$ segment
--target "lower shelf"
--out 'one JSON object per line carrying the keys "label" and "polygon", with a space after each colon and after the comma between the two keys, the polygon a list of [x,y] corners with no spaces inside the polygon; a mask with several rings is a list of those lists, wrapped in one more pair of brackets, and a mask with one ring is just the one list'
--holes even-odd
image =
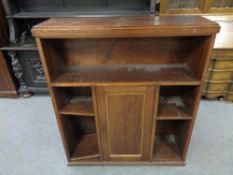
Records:
{"label": "lower shelf", "polygon": [[72,156],[72,157],[69,162],[68,165],[95,165],[99,164],[112,165],[120,165],[125,164],[132,165],[136,164],[147,165],[183,165],[186,163],[181,159],[181,155],[177,144],[173,135],[160,135],[156,137],[156,141],[155,145],[154,154],[152,161],[129,161],[125,162],[119,161],[101,161],[99,155],[98,146],[97,141],[96,134],[89,134],[84,136],[79,140],[79,141]]}
{"label": "lower shelf", "polygon": [[[180,152],[174,137],[173,135],[158,135],[160,136],[156,136],[156,140],[153,159],[152,162],[146,161],[143,163],[148,164],[184,164],[184,163],[181,158]],[[100,163],[119,164],[123,164],[126,162],[116,162],[112,161],[108,162],[104,162],[100,161],[99,157],[99,153],[97,139],[97,135],[95,134],[89,134],[84,136],[79,140],[79,141],[73,154],[70,160],[69,164],[79,164],[79,163],[83,164]],[[127,162],[127,164],[137,164],[137,162]],[[138,161],[139,164],[142,161]]]}
{"label": "lower shelf", "polygon": [[160,104],[159,107],[158,111],[158,115],[157,120],[188,120],[190,119],[191,121],[192,117],[191,112],[186,108],[184,107],[186,106],[178,106],[175,104]]}
{"label": "lower shelf", "polygon": [[99,156],[99,152],[97,138],[97,134],[86,134],[88,135],[83,135],[79,140],[73,153],[71,157],[71,161],[86,159],[88,160],[90,158],[98,158]]}
{"label": "lower shelf", "polygon": [[176,142],[175,137],[174,135],[158,135],[155,140],[156,140],[154,151],[154,154],[153,161],[182,161],[180,152],[178,146]]}

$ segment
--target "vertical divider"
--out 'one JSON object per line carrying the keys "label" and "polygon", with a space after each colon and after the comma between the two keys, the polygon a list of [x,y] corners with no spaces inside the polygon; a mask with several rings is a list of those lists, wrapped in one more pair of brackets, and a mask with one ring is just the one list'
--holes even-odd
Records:
{"label": "vertical divider", "polygon": [[182,153],[182,160],[185,161],[186,155],[188,148],[189,143],[191,138],[192,131],[194,126],[195,121],[198,107],[199,107],[199,104],[201,96],[201,92],[202,86],[198,86],[200,87],[197,87],[196,91],[194,96],[195,96],[193,100],[194,101],[193,106],[193,108],[191,112],[192,112],[192,119],[190,125],[188,127],[188,131],[184,138],[184,145],[181,151]]}
{"label": "vertical divider", "polygon": [[98,141],[99,152],[100,160],[103,160],[102,155],[102,150],[101,141],[100,134],[99,129],[100,131],[99,122],[99,118],[97,106],[96,95],[95,87],[92,87],[92,97],[94,112],[95,119],[96,129]]}
{"label": "vertical divider", "polygon": [[154,104],[153,119],[152,126],[151,141],[151,145],[150,149],[151,147],[150,154],[150,161],[152,161],[154,149],[155,137],[156,128],[157,120],[156,120],[158,112],[159,102],[159,96],[160,90],[160,86],[156,86],[155,88],[154,99]]}

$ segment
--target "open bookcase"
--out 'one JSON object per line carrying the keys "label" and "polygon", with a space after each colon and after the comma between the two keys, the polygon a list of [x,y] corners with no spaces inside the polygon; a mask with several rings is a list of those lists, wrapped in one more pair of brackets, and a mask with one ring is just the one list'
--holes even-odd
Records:
{"label": "open bookcase", "polygon": [[69,165],[90,164],[173,164],[180,165],[184,164],[187,151],[193,128],[201,94],[201,89],[215,35],[219,30],[219,26],[215,23],[200,17],[181,17],[123,17],[50,19],[34,27],[32,32],[36,39],[49,87],[52,100]]}

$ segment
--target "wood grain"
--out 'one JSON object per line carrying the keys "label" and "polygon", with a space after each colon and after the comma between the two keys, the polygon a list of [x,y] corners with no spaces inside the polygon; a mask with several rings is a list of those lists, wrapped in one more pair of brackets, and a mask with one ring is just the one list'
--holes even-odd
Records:
{"label": "wood grain", "polygon": [[105,145],[104,154],[106,160],[145,160],[149,158],[150,142],[150,138],[147,137],[151,135],[152,127],[152,119],[153,113],[152,113],[154,94],[154,87],[138,86],[133,87],[97,87],[97,103],[99,114],[99,124],[102,129],[102,141]]}
{"label": "wood grain", "polygon": [[60,114],[67,115],[72,115],[89,116],[94,116],[93,105],[92,100],[90,98],[74,97],[60,110]]}
{"label": "wood grain", "polygon": [[75,18],[53,18],[33,27],[32,32],[34,37],[47,38],[103,38],[138,37],[167,36],[192,36],[209,35],[217,33],[219,30],[218,24],[205,19],[198,16],[187,16],[165,17],[148,16],[146,17],[101,17],[91,18],[85,17]]}
{"label": "wood grain", "polygon": [[127,65],[123,66],[110,66],[82,67],[78,66],[73,68],[67,67],[61,70],[57,77],[52,82],[52,86],[85,86],[106,85],[134,83],[137,84],[154,84],[152,85],[160,84],[169,85],[176,84],[180,83],[186,85],[199,85],[200,83],[195,77],[194,73],[189,68],[184,65],[142,65],[136,66],[132,65]]}

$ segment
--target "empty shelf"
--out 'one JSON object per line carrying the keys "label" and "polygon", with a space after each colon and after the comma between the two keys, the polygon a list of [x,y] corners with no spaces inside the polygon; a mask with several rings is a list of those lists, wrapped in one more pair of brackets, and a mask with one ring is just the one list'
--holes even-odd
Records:
{"label": "empty shelf", "polygon": [[93,105],[91,97],[80,97],[74,96],[76,97],[71,98],[71,100],[61,109],[60,114],[67,115],[73,115],[90,116],[94,116],[94,114]]}
{"label": "empty shelf", "polygon": [[100,84],[103,85],[121,84],[125,83],[146,84],[144,83],[154,85],[154,84],[167,85],[198,85],[201,83],[195,77],[191,69],[184,65],[126,65],[122,66],[114,65],[109,66],[103,66],[89,67],[85,66],[81,67],[82,66],[74,67],[68,67],[62,70],[58,76],[52,84],[52,86],[59,86],[91,86]]}
{"label": "empty shelf", "polygon": [[134,15],[136,14],[147,15],[150,13],[149,8],[138,8],[120,9],[116,9],[110,8],[112,9],[93,7],[94,8],[89,8],[81,7],[83,8],[78,8],[74,11],[63,11],[65,10],[58,12],[60,11],[46,12],[22,12],[16,13],[11,16],[7,16],[7,18],[47,18],[66,17],[81,17],[86,16],[101,15],[101,16],[105,14],[116,16],[120,14],[123,15]]}
{"label": "empty shelf", "polygon": [[155,142],[156,141],[154,149],[154,153],[153,160],[156,161],[182,161],[181,159],[180,152],[175,139],[174,135],[157,135],[156,138]]}
{"label": "empty shelf", "polygon": [[20,42],[16,44],[10,44],[1,48],[1,50],[9,50],[18,51],[22,51],[26,50],[25,51],[29,50],[36,51],[38,50],[36,44],[35,39],[31,37],[27,37],[24,42]]}
{"label": "empty shelf", "polygon": [[75,149],[71,157],[71,161],[73,161],[83,159],[87,159],[92,158],[99,157],[99,152],[97,138],[97,134],[89,134],[81,137],[77,144]]}
{"label": "empty shelf", "polygon": [[175,104],[160,104],[159,107],[158,111],[158,115],[157,120],[181,120],[192,119],[192,117],[190,113],[186,107],[182,106],[178,106]]}

